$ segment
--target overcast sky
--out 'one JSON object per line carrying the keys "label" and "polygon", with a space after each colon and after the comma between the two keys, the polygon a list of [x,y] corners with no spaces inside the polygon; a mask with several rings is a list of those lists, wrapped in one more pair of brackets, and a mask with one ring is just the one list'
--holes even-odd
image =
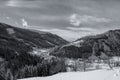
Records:
{"label": "overcast sky", "polygon": [[76,39],[86,35],[90,35],[102,33],[108,30],[113,29],[119,29],[120,27],[120,0],[0,0],[0,22],[2,22],[10,24],[18,27],[22,27],[40,30],[43,31],[47,31],[52,33],[57,34],[67,40],[71,41],[76,40]]}

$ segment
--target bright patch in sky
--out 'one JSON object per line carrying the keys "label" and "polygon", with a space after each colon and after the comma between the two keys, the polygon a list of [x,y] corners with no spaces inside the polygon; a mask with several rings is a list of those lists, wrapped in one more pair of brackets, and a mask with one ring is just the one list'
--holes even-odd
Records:
{"label": "bright patch in sky", "polygon": [[76,14],[72,14],[70,17],[70,23],[75,26],[79,26],[83,23],[90,23],[88,24],[95,23],[101,23],[105,22],[106,23],[112,21],[110,19],[97,17],[88,15],[81,15],[83,16]]}
{"label": "bright patch in sky", "polygon": [[93,32],[97,30],[92,28],[79,27],[67,27],[67,29],[78,31],[84,31]]}
{"label": "bright patch in sky", "polygon": [[[80,29],[84,31],[80,31],[78,30],[79,31],[70,30],[56,29],[39,29],[42,31],[50,32],[54,34],[56,34],[60,36],[69,41],[72,41],[80,38],[81,37],[89,35],[93,35],[97,32],[85,31],[86,30],[88,29],[82,29],[82,28]],[[99,32],[98,31],[98,33],[99,33]]]}
{"label": "bright patch in sky", "polygon": [[16,7],[20,4],[18,4],[18,0],[10,0],[5,4],[8,6]]}

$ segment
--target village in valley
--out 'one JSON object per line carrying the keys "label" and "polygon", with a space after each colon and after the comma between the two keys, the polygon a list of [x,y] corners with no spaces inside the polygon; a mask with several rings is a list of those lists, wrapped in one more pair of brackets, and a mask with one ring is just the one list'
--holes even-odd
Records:
{"label": "village in valley", "polygon": [[120,67],[120,57],[114,56],[116,57],[109,58],[107,55],[103,54],[102,53],[101,58],[94,56],[95,55],[89,56],[91,57],[87,60],[77,59],[66,59],[66,69],[68,72],[75,71],[88,71],[102,69],[112,69],[116,67]]}
{"label": "village in valley", "polygon": [[[104,45],[104,50],[106,51],[103,52],[104,51],[99,51],[99,54],[101,55],[97,56],[96,55],[96,50],[95,52],[96,42],[93,46],[92,52],[93,51],[91,56],[86,59],[85,57],[84,59],[84,55],[82,58],[74,59],[70,58],[72,59],[68,58],[66,58],[65,61],[66,65],[66,69],[68,72],[75,71],[88,71],[102,69],[112,69],[118,67],[120,67],[120,56],[109,56],[105,54],[108,53],[110,53],[111,52],[109,48],[108,47]],[[107,53],[103,53],[105,52],[106,52]]]}

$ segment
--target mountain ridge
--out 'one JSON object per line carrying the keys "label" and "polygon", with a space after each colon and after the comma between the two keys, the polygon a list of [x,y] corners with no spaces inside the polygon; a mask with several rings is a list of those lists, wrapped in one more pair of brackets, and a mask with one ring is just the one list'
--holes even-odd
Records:
{"label": "mountain ridge", "polygon": [[115,29],[117,30],[111,30],[101,34],[90,36],[86,36],[79,39],[61,47],[59,47],[53,50],[54,51],[50,54],[52,55],[61,57],[76,58],[81,58],[83,54],[84,56],[84,53],[86,58],[90,57],[93,53],[94,51],[95,55],[99,56],[101,53],[102,52],[103,52],[109,56],[116,56],[120,55],[119,53],[120,51],[120,29]]}
{"label": "mountain ridge", "polygon": [[5,47],[14,51],[15,49],[16,51],[14,52],[24,51],[25,48],[27,52],[28,48],[30,50],[32,50],[33,47],[44,48],[48,48],[56,46],[61,45],[68,43],[67,41],[58,36],[54,34],[49,33],[40,31],[38,31],[23,29],[15,27],[2,23],[0,23],[0,46],[1,44],[0,48],[3,47]]}

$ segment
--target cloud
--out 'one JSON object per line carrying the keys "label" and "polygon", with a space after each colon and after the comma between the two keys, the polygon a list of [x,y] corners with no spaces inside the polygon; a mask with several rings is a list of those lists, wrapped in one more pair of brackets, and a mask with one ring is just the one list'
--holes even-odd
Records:
{"label": "cloud", "polygon": [[96,31],[96,29],[90,28],[78,27],[67,27],[67,29],[77,31],[86,31],[91,32]]}
{"label": "cloud", "polygon": [[23,27],[28,27],[28,25],[27,21],[23,18],[22,20],[21,18],[22,24]]}
{"label": "cloud", "polygon": [[77,19],[77,14],[74,14],[70,16],[70,23],[75,26],[79,26],[81,24],[81,20],[80,22],[78,18]]}
{"label": "cloud", "polygon": [[98,17],[86,15],[81,15],[83,16],[76,14],[72,14],[69,18],[70,24],[74,25],[75,26],[79,26],[84,23],[90,24],[93,23],[100,23],[104,22],[107,23],[111,21],[110,19]]}
{"label": "cloud", "polygon": [[18,4],[18,0],[11,0],[7,1],[6,5],[8,6],[15,7],[20,6]]}
{"label": "cloud", "polygon": [[5,4],[6,6],[15,7],[29,8],[33,8],[31,7],[37,8],[41,6],[39,4],[43,1],[35,0],[7,0]]}
{"label": "cloud", "polygon": [[9,19],[11,18],[7,16],[6,19],[10,20]]}
{"label": "cloud", "polygon": [[66,16],[62,16],[50,15],[39,15],[39,17],[37,16],[34,18],[40,18],[37,20],[50,21],[55,21],[66,20]]}

